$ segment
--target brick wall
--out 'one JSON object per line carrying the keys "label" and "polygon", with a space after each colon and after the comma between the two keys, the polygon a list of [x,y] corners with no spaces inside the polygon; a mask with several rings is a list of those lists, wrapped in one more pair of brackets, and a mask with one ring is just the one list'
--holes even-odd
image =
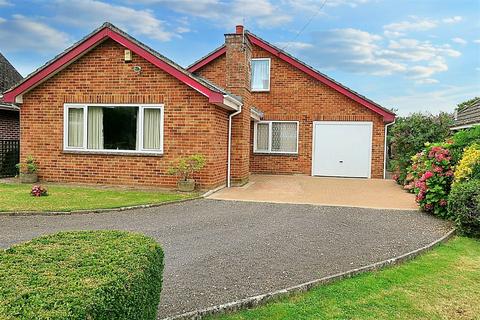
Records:
{"label": "brick wall", "polygon": [[[252,92],[252,105],[259,108],[265,113],[264,120],[299,120],[299,155],[261,155],[253,153],[253,128],[251,128],[251,144],[250,171],[254,173],[299,174],[311,174],[313,121],[327,120],[332,121],[373,121],[372,164],[372,178],[383,178],[384,128],[383,118],[365,107],[300,71],[296,68],[256,46],[253,45],[252,58],[271,58],[271,92]],[[223,70],[226,61],[225,56],[221,56],[211,63],[200,69],[198,73],[213,81],[222,81],[215,69]]]}
{"label": "brick wall", "polygon": [[19,111],[9,111],[0,109],[0,140],[17,140],[20,138]]}
{"label": "brick wall", "polygon": [[[113,40],[107,40],[47,81],[23,96],[24,102],[21,108],[21,159],[31,154],[39,160],[39,175],[41,179],[48,181],[92,183],[126,185],[144,185],[164,187],[173,187],[177,178],[165,174],[172,162],[179,157],[196,153],[203,153],[207,158],[207,165],[196,177],[203,188],[211,188],[225,183],[226,178],[227,136],[228,113],[223,110],[208,103],[208,99],[197,92],[133,53],[133,63],[123,62],[124,48]],[[63,103],[164,103],[164,156],[93,154],[63,153]],[[133,72],[133,66],[141,66],[142,70],[140,74]]]}

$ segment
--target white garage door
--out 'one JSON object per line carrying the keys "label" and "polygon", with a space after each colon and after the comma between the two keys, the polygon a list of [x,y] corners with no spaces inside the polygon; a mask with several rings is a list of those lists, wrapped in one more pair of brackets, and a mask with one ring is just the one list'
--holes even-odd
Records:
{"label": "white garage door", "polygon": [[370,178],[372,139],[372,122],[351,122],[329,121],[315,121],[313,124],[313,146],[312,169],[312,174],[320,176],[357,177]]}

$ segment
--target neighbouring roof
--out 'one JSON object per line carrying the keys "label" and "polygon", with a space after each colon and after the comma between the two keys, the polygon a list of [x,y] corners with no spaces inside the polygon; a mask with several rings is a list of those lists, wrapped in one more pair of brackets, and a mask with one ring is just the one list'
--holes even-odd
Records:
{"label": "neighbouring roof", "polygon": [[[300,60],[291,55],[285,51],[262,39],[249,31],[245,31],[245,33],[252,44],[256,45],[292,65],[330,87],[339,92],[358,102],[369,109],[383,116],[385,122],[392,122],[395,118],[395,113],[388,109],[369,99],[355,91],[345,86]],[[226,53],[226,47],[223,45],[213,51],[187,67],[190,72],[195,72],[212,61]]]}
{"label": "neighbouring roof", "polygon": [[20,109],[15,106],[8,103],[4,102],[2,93],[6,90],[11,87],[22,79],[22,76],[0,52],[0,110],[6,110],[17,111]]}
{"label": "neighbouring roof", "polygon": [[[32,89],[36,86],[60,71],[80,57],[84,53],[105,40],[110,38],[158,67],[209,98],[209,101],[214,104],[223,105],[225,96],[227,96],[236,104],[241,104],[238,97],[215,85],[199,76],[193,74],[151,48],[137,40],[120,29],[107,22],[100,27],[76,43],[35,71],[13,87],[6,91],[4,95],[5,101],[15,103],[17,97]],[[227,107],[231,107],[230,103]]]}
{"label": "neighbouring roof", "polygon": [[457,129],[466,128],[476,125],[480,125],[480,99],[476,99],[474,102],[460,110],[455,113],[455,118],[452,127],[453,130]]}

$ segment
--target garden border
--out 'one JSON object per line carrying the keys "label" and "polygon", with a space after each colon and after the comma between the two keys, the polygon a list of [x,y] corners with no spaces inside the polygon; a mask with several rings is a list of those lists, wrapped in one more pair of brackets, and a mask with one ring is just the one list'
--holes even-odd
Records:
{"label": "garden border", "polygon": [[210,307],[203,309],[199,309],[178,315],[163,318],[160,320],[199,320],[206,316],[224,314],[232,312],[255,307],[298,293],[306,292],[313,288],[340,280],[349,278],[362,273],[379,270],[389,266],[393,266],[410,260],[432,249],[438,245],[447,241],[455,235],[455,229],[451,229],[444,235],[440,238],[422,247],[396,257],[391,258],[365,266],[307,282],[297,285],[267,293],[242,299],[227,303]]}

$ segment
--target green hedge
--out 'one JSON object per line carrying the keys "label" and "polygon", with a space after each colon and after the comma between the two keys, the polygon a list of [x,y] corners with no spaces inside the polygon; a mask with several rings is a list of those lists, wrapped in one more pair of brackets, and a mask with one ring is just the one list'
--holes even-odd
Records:
{"label": "green hedge", "polygon": [[161,247],[152,239],[143,235],[119,231],[80,231],[76,232],[64,232],[38,238],[26,243],[14,246],[9,249],[0,251],[0,319],[36,319],[41,320],[74,319],[132,319],[147,320],[156,318],[162,282],[163,254]]}
{"label": "green hedge", "polygon": [[480,238],[480,180],[476,179],[465,182],[454,184],[450,193],[448,201],[448,208],[451,215],[455,221],[457,226],[457,230],[466,235]]}

